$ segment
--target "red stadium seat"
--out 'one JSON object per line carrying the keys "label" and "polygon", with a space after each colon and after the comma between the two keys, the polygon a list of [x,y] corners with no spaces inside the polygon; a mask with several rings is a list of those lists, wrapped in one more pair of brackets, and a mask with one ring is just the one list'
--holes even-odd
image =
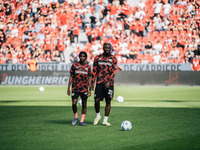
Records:
{"label": "red stadium seat", "polygon": [[150,36],[150,40],[151,42],[155,41],[156,38],[152,36],[151,38]]}
{"label": "red stadium seat", "polygon": [[140,42],[138,41],[142,41],[142,37],[138,37],[137,36],[136,41]]}
{"label": "red stadium seat", "polygon": [[160,31],[160,36],[162,37],[166,36],[166,31]]}
{"label": "red stadium seat", "polygon": [[176,30],[177,31],[173,31],[173,36],[179,36],[180,32]]}
{"label": "red stadium seat", "polygon": [[137,57],[138,59],[142,60],[144,58],[144,54],[138,54]]}
{"label": "red stadium seat", "polygon": [[170,15],[170,20],[177,20],[177,16],[175,15]]}
{"label": "red stadium seat", "polygon": [[162,39],[162,41],[166,41],[167,39],[167,37],[165,35]]}
{"label": "red stadium seat", "polygon": [[169,30],[168,30],[166,34],[166,35],[171,37],[173,34],[173,32]]}
{"label": "red stadium seat", "polygon": [[158,37],[159,35],[159,31],[153,31],[153,35],[154,37]]}
{"label": "red stadium seat", "polygon": [[180,35],[184,35],[184,37],[187,33],[187,31],[183,31],[185,30],[181,31],[180,30]]}
{"label": "red stadium seat", "polygon": [[148,37],[143,37],[142,41],[143,40],[145,42],[149,41],[148,40]]}
{"label": "red stadium seat", "polygon": [[135,62],[134,61],[133,59],[132,59],[127,59],[126,63],[130,64]]}

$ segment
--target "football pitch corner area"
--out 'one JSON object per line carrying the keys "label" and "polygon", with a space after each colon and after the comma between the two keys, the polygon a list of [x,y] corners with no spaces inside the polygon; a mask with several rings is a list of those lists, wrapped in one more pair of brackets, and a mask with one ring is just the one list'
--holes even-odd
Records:
{"label": "football pitch corner area", "polygon": [[[200,87],[190,87],[138,86],[115,86],[114,98],[112,102],[112,107],[109,122],[113,125],[110,127],[101,126],[102,119],[97,126],[92,126],[95,116],[93,94],[88,100],[88,106],[85,121],[86,127],[78,126],[71,126],[73,115],[71,105],[71,98],[66,93],[67,87],[61,86],[44,86],[44,91],[40,92],[38,86],[0,86],[0,142],[1,150],[8,149],[17,149],[21,150],[30,149],[74,149],[108,149],[115,150],[128,149],[153,149],[174,149],[178,150],[189,149],[200,149],[200,91]],[[128,120],[132,123],[133,127],[130,131],[121,131],[121,124],[124,120]],[[124,102],[120,103],[116,101],[116,96],[124,96]],[[103,118],[105,102],[101,102],[101,115]],[[78,104],[78,116],[81,117],[81,106]]]}

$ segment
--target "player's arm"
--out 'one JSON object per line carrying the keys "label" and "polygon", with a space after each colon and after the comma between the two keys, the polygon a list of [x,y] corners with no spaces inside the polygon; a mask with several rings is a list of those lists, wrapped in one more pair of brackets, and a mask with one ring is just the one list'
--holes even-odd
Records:
{"label": "player's arm", "polygon": [[107,82],[105,85],[106,88],[109,88],[112,82],[113,83],[114,82],[114,78],[117,70],[117,59],[114,57],[111,68],[111,71],[110,82]]}
{"label": "player's arm", "polygon": [[91,95],[91,76],[89,76],[88,79],[89,90],[88,91],[88,97],[92,96]]}
{"label": "player's arm", "polygon": [[28,70],[30,70],[30,61],[27,65]]}
{"label": "player's arm", "polygon": [[91,67],[89,67],[88,72],[88,86],[89,88],[88,93],[88,97],[92,96],[91,95]]}
{"label": "player's arm", "polygon": [[114,78],[117,70],[117,60],[115,56],[112,63],[112,67],[111,71],[112,69],[111,74],[110,81],[111,83],[114,82]]}
{"label": "player's arm", "polygon": [[67,93],[70,97],[71,91],[70,89],[73,77],[71,74],[70,77],[68,84],[68,88]]}
{"label": "player's arm", "polygon": [[96,78],[96,76],[98,69],[98,59],[99,58],[95,57],[93,65],[93,69],[92,78],[91,84],[91,88],[94,92],[94,86]]}
{"label": "player's arm", "polygon": [[71,92],[70,88],[72,83],[73,77],[75,71],[74,67],[75,69],[74,65],[75,64],[73,64],[70,70],[70,79],[69,77],[68,88],[67,93],[70,97]]}

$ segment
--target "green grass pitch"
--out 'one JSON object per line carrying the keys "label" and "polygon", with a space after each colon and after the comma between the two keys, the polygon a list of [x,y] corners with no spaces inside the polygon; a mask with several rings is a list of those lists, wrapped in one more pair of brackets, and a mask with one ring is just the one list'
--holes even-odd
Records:
{"label": "green grass pitch", "polygon": [[[71,97],[66,95],[67,86],[45,86],[45,92],[39,92],[39,86],[0,86],[0,150],[47,150],[45,149],[77,150],[81,149],[86,150],[125,150],[136,149],[145,150],[143,149],[158,150],[162,149],[169,150],[179,150],[200,149],[200,87],[184,87],[174,86],[170,87],[158,86],[115,86],[114,98],[112,102],[112,107],[109,122],[113,125],[110,127],[102,126],[101,122],[95,126],[92,125],[95,116],[93,94],[88,100],[87,114],[85,120],[87,126],[83,127],[78,125],[70,126],[73,119],[73,115],[71,107]],[[132,123],[133,127],[131,131],[121,131],[121,124],[123,120],[128,120]],[[119,104],[115,98],[120,95],[124,97],[124,102]],[[103,118],[104,112],[105,100],[101,104],[101,115]],[[78,106],[78,115],[81,116],[81,106]]]}

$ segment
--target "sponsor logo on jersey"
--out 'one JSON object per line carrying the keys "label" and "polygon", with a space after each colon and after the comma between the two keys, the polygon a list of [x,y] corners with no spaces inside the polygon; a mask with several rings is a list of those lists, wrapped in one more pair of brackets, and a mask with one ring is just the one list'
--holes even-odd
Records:
{"label": "sponsor logo on jersey", "polygon": [[75,73],[80,74],[88,74],[88,72],[84,71],[77,71],[76,69]]}
{"label": "sponsor logo on jersey", "polygon": [[76,95],[74,94],[76,93],[72,93],[72,96]]}
{"label": "sponsor logo on jersey", "polygon": [[111,63],[109,62],[99,62],[99,65],[106,65],[111,66]]}

